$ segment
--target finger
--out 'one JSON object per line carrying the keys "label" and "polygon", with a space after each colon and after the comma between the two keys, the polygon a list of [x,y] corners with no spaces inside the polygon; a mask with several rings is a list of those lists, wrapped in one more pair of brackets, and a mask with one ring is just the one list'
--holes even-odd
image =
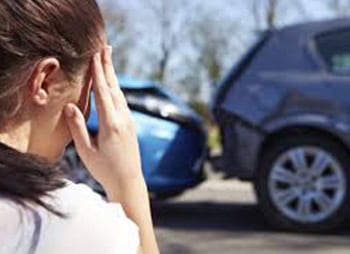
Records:
{"label": "finger", "polygon": [[103,51],[102,58],[103,66],[107,83],[111,90],[111,93],[113,102],[117,109],[128,107],[127,106],[126,100],[120,88],[118,79],[115,70],[112,59],[112,47],[110,46],[106,46]]}
{"label": "finger", "polygon": [[64,110],[65,117],[69,130],[71,134],[76,148],[78,152],[78,153],[83,160],[88,158],[93,150],[93,146],[87,129],[84,117],[82,113],[79,109],[78,107],[73,104],[67,104]]}
{"label": "finger", "polygon": [[114,69],[112,58],[112,47],[110,46],[106,46],[102,52],[102,61],[106,79],[107,81],[107,83],[110,88],[119,87],[119,83]]}
{"label": "finger", "polygon": [[95,98],[96,106],[99,118],[101,125],[107,125],[111,124],[113,119],[115,108],[112,99],[110,90],[107,84],[103,68],[101,61],[101,56],[99,53],[94,56],[93,61],[93,87],[95,94]]}

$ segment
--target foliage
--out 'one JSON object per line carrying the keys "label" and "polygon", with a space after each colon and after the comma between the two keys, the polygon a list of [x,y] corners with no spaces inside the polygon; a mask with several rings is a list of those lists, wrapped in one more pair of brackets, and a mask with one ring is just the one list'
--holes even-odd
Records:
{"label": "foliage", "polygon": [[154,79],[167,86],[188,101],[201,101],[207,103],[213,90],[213,85],[224,76],[231,67],[242,55],[262,30],[267,29],[272,29],[299,22],[323,18],[350,16],[350,0],[243,0],[222,0],[218,1],[204,0],[99,0],[106,19],[109,38],[115,49],[114,54],[114,60],[118,71],[126,74],[144,79]]}

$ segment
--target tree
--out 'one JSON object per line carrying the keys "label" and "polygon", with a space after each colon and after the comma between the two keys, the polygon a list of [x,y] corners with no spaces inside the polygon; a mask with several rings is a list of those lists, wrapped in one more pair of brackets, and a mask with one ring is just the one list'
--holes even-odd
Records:
{"label": "tree", "polygon": [[[127,1],[121,0],[100,0],[106,21],[109,38],[115,49],[113,58],[118,71],[140,78],[151,78],[157,80],[162,84],[171,88],[191,100],[199,100],[208,97],[211,89],[210,85],[214,83],[222,77],[247,48],[255,36],[262,30],[268,28],[272,29],[287,23],[285,15],[292,12],[298,14],[298,20],[306,19],[307,14],[301,0],[252,0],[240,1],[240,7],[231,0],[212,1],[208,0],[131,0]],[[251,17],[253,22],[242,22],[242,14],[245,20]],[[241,13],[238,9],[243,9],[248,6],[246,13]],[[203,97],[200,93],[208,93]],[[253,27],[248,26],[253,23]]]}
{"label": "tree", "polygon": [[350,2],[347,0],[329,0],[328,2],[328,6],[331,11],[334,12],[335,16],[338,17],[349,17],[350,15]]}
{"label": "tree", "polygon": [[252,12],[255,23],[255,25],[258,29],[264,27],[262,28],[266,28],[270,29],[275,28],[276,19],[276,15],[278,0],[262,0],[264,1],[258,0],[260,1],[253,1],[251,2],[252,8]]}
{"label": "tree", "polygon": [[142,5],[149,11],[153,14],[153,17],[159,32],[160,56],[158,62],[158,67],[153,74],[153,78],[160,81],[161,83],[165,83],[165,77],[168,64],[173,54],[177,49],[179,41],[179,37],[182,33],[175,27],[176,23],[180,21],[178,16],[179,12],[183,12],[183,7],[187,5],[187,1],[183,0],[174,0],[170,1],[158,0],[143,0]]}
{"label": "tree", "polygon": [[226,22],[216,16],[212,15],[207,11],[203,11],[192,27],[191,38],[193,48],[196,48],[198,52],[197,64],[206,72],[210,84],[214,85],[222,76],[225,71],[224,62],[225,58],[231,55],[233,60],[233,54],[242,51],[242,41],[239,35],[239,24],[232,20],[226,20]]}
{"label": "tree", "polygon": [[127,31],[128,27],[128,17],[122,6],[118,5],[118,2],[105,1],[105,2],[102,6],[102,10],[103,14],[106,24],[106,29],[109,41],[109,42],[114,49],[113,54],[113,60],[117,70],[120,72],[125,72],[127,64],[128,52],[132,45],[132,39]]}
{"label": "tree", "polygon": [[252,0],[248,1],[251,11],[256,30],[255,32],[259,32],[266,29],[273,29],[281,25],[285,25],[284,19],[287,13],[297,13],[299,17],[298,20],[308,20],[309,14],[305,7],[305,1],[299,0],[295,0],[291,1],[287,0]]}

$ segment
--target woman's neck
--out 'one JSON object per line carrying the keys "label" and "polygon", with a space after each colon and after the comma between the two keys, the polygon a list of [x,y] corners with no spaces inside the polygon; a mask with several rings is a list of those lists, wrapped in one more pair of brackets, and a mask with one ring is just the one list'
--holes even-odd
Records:
{"label": "woman's neck", "polygon": [[29,152],[30,142],[30,124],[28,123],[24,123],[24,124],[13,126],[6,128],[6,130],[0,132],[0,142],[1,142],[21,152]]}

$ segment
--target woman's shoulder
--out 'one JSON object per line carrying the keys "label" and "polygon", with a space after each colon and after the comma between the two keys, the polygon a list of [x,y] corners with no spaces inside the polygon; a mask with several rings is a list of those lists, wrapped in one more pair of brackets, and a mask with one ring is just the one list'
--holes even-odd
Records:
{"label": "woman's shoulder", "polygon": [[106,203],[104,199],[103,199],[101,195],[93,191],[88,185],[81,183],[75,183],[65,178],[65,187],[56,190],[50,193],[49,198],[55,202],[62,203],[67,205],[71,205],[77,207],[83,208],[86,206],[93,205],[91,206],[100,205]]}
{"label": "woman's shoulder", "polygon": [[[136,229],[137,227],[126,215],[120,203],[108,202],[99,194],[93,191],[90,187],[85,184],[79,183],[74,183],[66,179],[66,187],[57,190],[50,195],[53,199],[54,205],[58,210],[67,215],[68,220],[73,217],[79,218],[80,221],[86,217],[88,222],[101,225],[107,226],[115,221],[123,225],[123,221]],[[102,223],[106,221],[106,225]]]}
{"label": "woman's shoulder", "polygon": [[63,213],[66,209],[69,213],[82,212],[85,214],[91,214],[98,211],[102,212],[106,212],[112,209],[114,217],[126,217],[122,207],[119,203],[112,203],[108,202],[98,193],[91,189],[88,185],[81,183],[75,183],[67,179],[65,181],[65,187],[56,190],[49,194],[49,198],[53,205],[59,209],[63,209]]}
{"label": "woman's shoulder", "polygon": [[[18,224],[20,220],[20,216],[17,203],[14,202],[7,198],[0,198],[0,218],[11,218],[15,219],[10,221],[15,224]],[[7,222],[6,221],[2,219],[1,221],[3,222]]]}
{"label": "woman's shoulder", "polygon": [[35,234],[35,225],[24,208],[16,202],[11,200],[7,198],[0,198],[0,236],[1,242],[0,249],[0,253],[13,253],[14,249],[20,250],[24,249],[29,248],[30,244],[30,240],[29,236]]}
{"label": "woman's shoulder", "polygon": [[97,253],[136,253],[139,243],[139,233],[138,228],[126,215],[122,207],[119,203],[111,203],[106,201],[98,194],[94,192],[91,188],[84,184],[77,184],[67,180],[67,184],[64,188],[57,190],[51,195],[54,199],[57,205],[57,209],[65,214],[66,218],[60,219],[56,217],[51,224],[51,231],[60,228],[59,232],[65,232],[65,236],[62,237],[66,245],[69,244],[76,246],[78,248],[89,248],[90,252],[84,253],[96,253],[92,250],[96,247],[104,252],[98,251]]}
{"label": "woman's shoulder", "polygon": [[7,234],[11,235],[11,233],[15,233],[18,229],[21,223],[22,217],[21,211],[19,207],[16,203],[4,198],[0,198],[0,229],[1,227],[0,234],[0,239],[4,239],[2,234]]}
{"label": "woman's shoulder", "polygon": [[31,222],[28,218],[30,214],[35,213],[31,210],[28,210],[32,213],[29,213],[25,207],[14,201],[8,198],[6,198],[0,197],[0,228],[1,228],[0,232],[0,239],[4,239],[1,236],[5,235],[6,234],[10,236],[15,234],[19,229],[22,225],[24,225],[28,226],[28,222]]}

